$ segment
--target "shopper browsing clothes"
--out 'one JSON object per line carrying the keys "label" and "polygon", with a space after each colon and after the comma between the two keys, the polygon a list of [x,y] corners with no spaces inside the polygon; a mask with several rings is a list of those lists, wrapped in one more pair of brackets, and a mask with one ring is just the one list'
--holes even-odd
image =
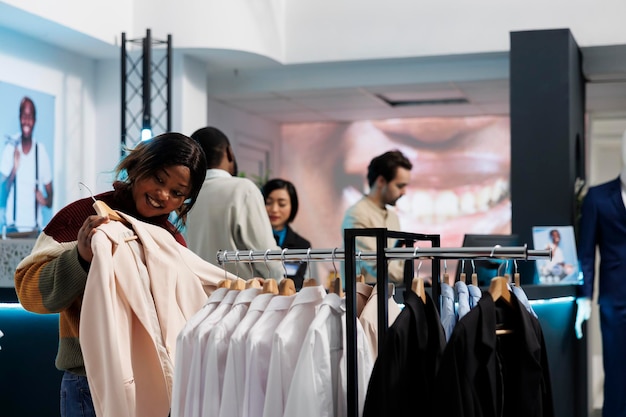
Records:
{"label": "shopper browsing clothes", "polygon": [[[277,243],[281,248],[294,249],[307,249],[311,247],[310,242],[301,236],[292,229],[290,224],[295,218],[298,211],[298,197],[295,186],[289,181],[277,178],[270,180],[264,184],[261,190],[265,201],[265,205],[272,228],[273,233]],[[286,276],[293,279],[297,289],[301,288],[307,268],[307,263],[303,262],[293,263],[285,262],[285,268],[288,270]]]}
{"label": "shopper browsing clothes", "polygon": [[[203,209],[194,211],[188,218],[188,226],[186,234],[190,249],[207,261],[219,266],[216,255],[221,250],[278,250],[279,248],[274,239],[262,196],[258,186],[248,179],[238,177],[237,161],[229,140],[223,132],[214,127],[204,127],[194,132],[191,137],[199,143],[206,155],[208,169],[206,173],[206,178],[198,199],[198,205]],[[222,266],[230,272],[235,273],[245,280],[254,277],[282,279],[284,272],[280,262],[251,263],[249,267],[233,263]]]}
{"label": "shopper browsing clothes", "polygon": [[[95,214],[92,197],[88,197],[69,204],[54,216],[39,236],[32,252],[18,265],[15,275],[15,286],[20,302],[27,310],[38,313],[59,313],[60,338],[55,366],[64,372],[61,384],[61,417],[96,416],[85,364],[86,351],[82,342],[83,333],[79,336],[80,323],[88,306],[83,300],[94,255],[91,242],[95,235],[102,236],[98,228],[109,222],[109,216],[102,217]],[[113,190],[94,196],[111,208],[153,226],[172,241],[174,247],[186,244],[179,230],[184,220],[176,226],[168,221],[169,214],[175,210],[181,220],[193,207],[205,176],[206,164],[202,151],[195,141],[179,133],[165,133],[138,145],[118,165],[116,171],[118,180],[113,183]],[[154,363],[147,363],[152,356],[125,358],[145,362],[138,367],[143,369],[152,367]],[[95,318],[99,324],[111,317]],[[116,328],[124,329],[118,316]],[[113,382],[117,389],[123,381]],[[110,341],[100,340],[98,344],[103,345]],[[98,374],[109,370],[102,368]],[[152,294],[155,300],[160,294]],[[162,417],[167,417],[168,408]],[[137,322],[133,328],[141,326]]]}

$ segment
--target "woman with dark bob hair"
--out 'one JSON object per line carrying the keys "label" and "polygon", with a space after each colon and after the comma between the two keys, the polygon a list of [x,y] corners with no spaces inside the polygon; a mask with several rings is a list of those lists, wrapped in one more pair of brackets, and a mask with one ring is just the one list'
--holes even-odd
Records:
{"label": "woman with dark bob hair", "polygon": [[[307,249],[311,247],[310,242],[294,231],[289,225],[294,220],[298,210],[298,198],[295,186],[290,182],[281,178],[276,178],[268,181],[261,189],[265,202],[266,208],[277,244],[282,248],[295,249]],[[286,262],[287,276],[293,279],[297,289],[301,288],[307,267],[307,263],[292,263]]]}
{"label": "woman with dark bob hair", "polygon": [[[98,226],[109,221],[108,216],[100,217],[94,210],[92,196],[71,203],[59,211],[51,220],[39,236],[31,254],[20,263],[15,273],[15,287],[20,301],[26,310],[42,314],[59,313],[59,345],[55,364],[58,369],[64,371],[61,383],[61,416],[95,416],[94,406],[90,392],[79,335],[81,311],[89,270],[94,257],[91,242]],[[179,228],[184,224],[186,215],[195,203],[206,173],[206,162],[202,149],[195,141],[180,133],[165,133],[138,144],[118,165],[115,171],[117,179],[113,184],[113,190],[94,196],[98,200],[104,202],[112,209],[129,215],[144,222],[161,227],[169,232],[178,243],[187,246]],[[172,211],[178,214],[177,226],[173,225],[167,218]]]}

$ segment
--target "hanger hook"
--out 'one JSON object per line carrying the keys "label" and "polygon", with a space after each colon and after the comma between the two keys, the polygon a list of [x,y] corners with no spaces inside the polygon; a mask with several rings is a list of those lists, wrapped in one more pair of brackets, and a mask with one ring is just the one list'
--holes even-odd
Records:
{"label": "hanger hook", "polygon": [[270,251],[270,249],[267,249],[264,255],[264,263],[267,269],[268,273],[268,275],[271,274],[271,271],[268,264],[268,255]]}
{"label": "hanger hook", "polygon": [[307,267],[309,275],[309,279],[313,278],[312,277],[311,266],[311,249],[310,246],[307,250]]}
{"label": "hanger hook", "polygon": [[335,253],[337,249],[337,247],[334,247],[332,251],[332,265],[333,263],[334,273],[335,273],[334,278],[337,278],[338,276],[337,268],[335,262],[336,257]]}
{"label": "hanger hook", "polygon": [[[419,249],[419,246],[416,245],[414,249],[413,258],[413,263],[417,257],[417,253]],[[420,260],[416,274],[418,274],[415,276],[419,277],[419,268],[421,267],[421,263],[422,261]]]}
{"label": "hanger hook", "polygon": [[[503,262],[499,264],[497,272],[498,276],[504,276],[508,270],[508,260],[507,260],[504,262]],[[505,271],[501,272],[502,268],[503,265],[504,266],[504,270]]]}
{"label": "hanger hook", "polygon": [[250,250],[248,255],[249,259],[249,265],[251,273],[251,277],[254,278],[254,269],[252,265],[253,254],[253,250]]}
{"label": "hanger hook", "polygon": [[236,250],[235,253],[235,261],[236,259],[235,268],[235,274],[238,278],[239,276],[238,271],[240,259],[239,250]]}
{"label": "hanger hook", "polygon": [[287,249],[288,248],[283,248],[281,252],[281,260],[284,271],[284,277],[287,278],[288,276],[288,274],[285,263],[285,253]]}
{"label": "hanger hook", "polygon": [[476,273],[476,269],[474,260],[472,258],[471,262],[472,270],[472,274],[475,274]]}
{"label": "hanger hook", "polygon": [[448,260],[444,259],[444,274],[447,274],[447,261]]}
{"label": "hanger hook", "polygon": [[360,274],[362,273],[361,269],[362,255],[362,251],[359,251],[357,255],[357,273]]}
{"label": "hanger hook", "polygon": [[84,183],[80,181],[78,183],[80,189],[80,186],[84,187],[90,194],[90,196],[95,203],[97,201],[94,196],[92,190]]}
{"label": "hanger hook", "polygon": [[515,259],[513,260],[514,264],[514,271],[517,275],[518,271],[518,267],[517,260]]}
{"label": "hanger hook", "polygon": [[[225,265],[228,260],[228,251],[223,251],[223,256],[224,254],[223,260],[223,264],[222,266],[224,270],[224,278],[227,279],[227,272],[226,267]],[[220,252],[222,251],[218,251],[218,255]]]}
{"label": "hanger hook", "polygon": [[465,259],[462,259],[461,262],[461,272],[465,272]]}
{"label": "hanger hook", "polygon": [[496,244],[492,249],[491,254],[490,252],[490,256],[492,259],[495,255],[496,248],[498,248],[502,246],[498,244]]}

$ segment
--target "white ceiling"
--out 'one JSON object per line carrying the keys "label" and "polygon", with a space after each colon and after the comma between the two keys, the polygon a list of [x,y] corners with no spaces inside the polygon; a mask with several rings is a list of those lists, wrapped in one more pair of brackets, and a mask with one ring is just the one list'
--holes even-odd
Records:
{"label": "white ceiling", "polygon": [[[255,60],[249,56],[239,62],[235,55],[222,60],[206,52],[190,52],[207,62],[210,82],[209,96],[224,104],[279,123],[339,121],[417,117],[440,117],[509,114],[508,54],[495,54],[421,59],[387,60],[301,65],[279,65]],[[586,79],[586,110],[591,116],[606,118],[626,118],[626,45],[604,47],[582,48],[583,72]],[[392,106],[380,97],[393,99],[426,101],[418,105]]]}
{"label": "white ceiling", "polygon": [[[206,63],[210,97],[224,104],[278,123],[341,121],[418,117],[496,115],[509,114],[509,61],[507,52],[469,55],[283,65],[264,57],[244,52],[217,50],[181,50],[180,52]],[[626,118],[626,45],[581,48],[584,74],[588,81],[586,93],[586,110],[591,116],[606,118]],[[119,47],[98,41],[70,29],[14,8],[3,7],[0,16],[0,26],[97,59],[119,57]],[[426,100],[463,99],[464,103],[426,104],[408,106],[392,106],[380,97]]]}

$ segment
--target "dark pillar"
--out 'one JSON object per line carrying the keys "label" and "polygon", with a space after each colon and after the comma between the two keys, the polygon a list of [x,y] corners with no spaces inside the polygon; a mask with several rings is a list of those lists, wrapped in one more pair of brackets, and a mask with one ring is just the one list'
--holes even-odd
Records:
{"label": "dark pillar", "polygon": [[[511,32],[510,70],[511,166],[512,232],[519,235],[521,242],[532,248],[532,226],[576,225],[577,210],[576,197],[576,178],[585,178],[584,166],[584,130],[585,82],[582,72],[582,58],[576,43],[569,29]],[[561,320],[555,325],[569,328],[567,340],[551,341],[547,348],[551,371],[552,383],[557,416],[586,416],[588,407],[586,387],[587,380],[585,348],[582,341],[575,341],[572,328],[573,310],[568,320]],[[533,262],[519,264],[523,282],[529,284],[536,281]]]}
{"label": "dark pillar", "polygon": [[[511,162],[512,232],[520,236],[520,241],[532,247],[532,226],[551,225],[575,225],[576,213],[576,177],[584,178],[584,124],[585,82],[582,72],[582,58],[576,42],[568,29],[516,32],[511,32],[510,69]],[[529,284],[533,269],[529,274],[524,274]]]}

